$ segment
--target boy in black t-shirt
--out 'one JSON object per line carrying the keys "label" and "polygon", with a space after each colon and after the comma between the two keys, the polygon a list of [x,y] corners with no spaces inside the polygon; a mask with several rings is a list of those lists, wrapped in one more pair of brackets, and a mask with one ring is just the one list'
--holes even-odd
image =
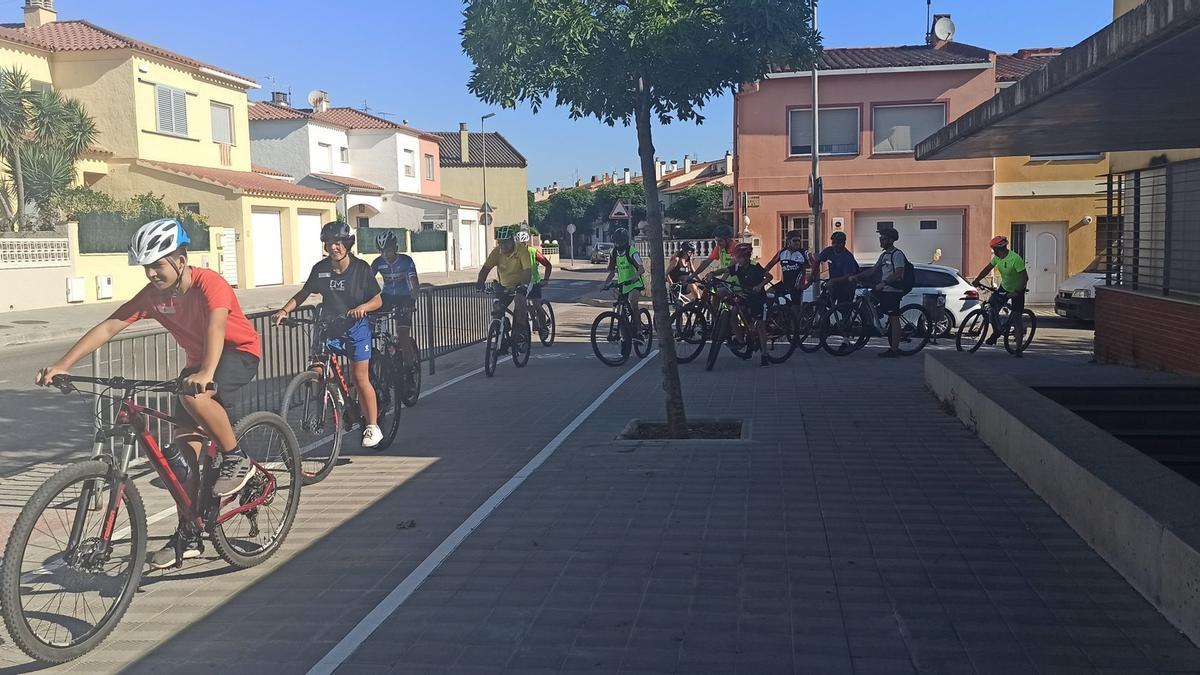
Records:
{"label": "boy in black t-shirt", "polygon": [[378,418],[376,395],[369,378],[369,365],[372,337],[367,314],[382,307],[381,289],[369,264],[351,253],[355,238],[347,224],[339,220],[325,224],[321,231],[321,238],[328,255],[314,265],[304,286],[275,315],[277,325],[291,311],[304,302],[311,293],[322,296],[321,315],[330,325],[325,336],[332,348],[349,359],[360,407],[366,422],[361,446],[369,448],[377,446],[382,438],[382,433],[377,424]]}
{"label": "boy in black t-shirt", "polygon": [[744,303],[751,326],[758,336],[761,353],[760,365],[765,366],[769,365],[765,350],[767,343],[765,317],[768,300],[765,289],[766,284],[772,280],[771,275],[760,265],[751,261],[753,247],[749,244],[743,243],[736,246],[733,253],[734,262],[728,269],[729,274],[734,277],[744,296]]}

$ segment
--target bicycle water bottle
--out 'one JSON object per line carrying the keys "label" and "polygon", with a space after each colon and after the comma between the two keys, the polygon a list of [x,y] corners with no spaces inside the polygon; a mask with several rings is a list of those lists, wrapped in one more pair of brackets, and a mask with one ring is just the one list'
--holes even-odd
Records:
{"label": "bicycle water bottle", "polygon": [[180,484],[185,484],[190,476],[190,468],[180,448],[174,444],[168,444],[163,448],[162,453],[167,463],[171,468]]}

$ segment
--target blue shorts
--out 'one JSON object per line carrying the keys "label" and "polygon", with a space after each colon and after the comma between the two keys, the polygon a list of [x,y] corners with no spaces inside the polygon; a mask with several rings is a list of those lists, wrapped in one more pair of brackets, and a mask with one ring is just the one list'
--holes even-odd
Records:
{"label": "blue shorts", "polygon": [[326,344],[333,352],[346,357],[354,362],[369,361],[371,354],[372,337],[369,320],[365,317],[356,321],[346,332],[342,337],[327,340]]}

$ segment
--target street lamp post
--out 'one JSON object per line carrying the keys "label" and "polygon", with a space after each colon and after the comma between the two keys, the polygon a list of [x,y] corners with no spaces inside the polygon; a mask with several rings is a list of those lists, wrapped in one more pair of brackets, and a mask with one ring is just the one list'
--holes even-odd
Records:
{"label": "street lamp post", "polygon": [[[819,250],[820,229],[819,225],[823,206],[823,186],[819,171],[819,118],[818,95],[818,65],[814,59],[811,76],[812,98],[812,136],[811,159],[810,196],[812,212],[809,227],[810,247],[814,250]],[[815,35],[817,29],[817,0],[811,0],[812,22],[812,29]]]}
{"label": "street lamp post", "polygon": [[[485,232],[492,226],[493,219],[489,212],[489,206],[487,198],[487,189],[486,176],[487,164],[486,149],[487,143],[485,127],[485,121],[490,118],[494,117],[496,113],[489,113],[481,116],[481,135],[483,140],[482,145],[482,181],[483,203],[482,207],[486,221]],[[469,146],[469,135],[468,137],[468,148]]]}

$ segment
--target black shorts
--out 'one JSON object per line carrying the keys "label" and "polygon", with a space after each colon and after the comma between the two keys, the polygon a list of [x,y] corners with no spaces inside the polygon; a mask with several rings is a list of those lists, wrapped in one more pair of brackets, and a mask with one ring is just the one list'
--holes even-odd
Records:
{"label": "black shorts", "polygon": [[[217,393],[213,398],[228,410],[235,399],[234,394],[257,376],[259,358],[253,355],[239,350],[227,348],[223,352],[218,363],[213,379],[217,386]],[[174,418],[178,429],[195,429],[199,426],[178,398],[175,403]],[[199,368],[184,368],[179,375],[183,377],[199,372]]]}
{"label": "black shorts", "polygon": [[888,291],[878,291],[872,290],[871,295],[876,301],[881,312],[889,316],[899,314],[900,304],[905,294],[900,292]]}
{"label": "black shorts", "polygon": [[383,303],[380,311],[385,312],[395,309],[402,310],[396,313],[396,322],[398,326],[412,327],[413,315],[415,309],[415,298],[411,296],[391,295],[384,294],[381,296]]}
{"label": "black shorts", "polygon": [[765,292],[758,293],[746,293],[743,298],[743,303],[746,309],[748,317],[752,319],[758,319],[765,318],[765,314],[767,306],[768,298]]}
{"label": "black shorts", "polygon": [[1005,303],[1009,304],[1012,312],[1019,313],[1023,311],[1025,307],[1025,292],[1017,293],[1010,293],[1006,291],[999,291],[992,294],[988,301],[998,310],[1003,307]]}

